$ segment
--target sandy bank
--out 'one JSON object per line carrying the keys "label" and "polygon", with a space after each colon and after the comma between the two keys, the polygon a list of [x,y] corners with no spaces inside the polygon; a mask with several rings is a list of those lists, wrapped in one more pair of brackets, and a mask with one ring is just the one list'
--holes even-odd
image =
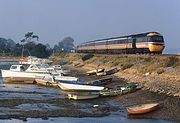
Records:
{"label": "sandy bank", "polygon": [[128,82],[132,82],[137,83],[142,86],[144,90],[149,90],[153,92],[162,93],[166,94],[170,96],[175,96],[180,97],[180,61],[179,56],[164,56],[158,55],[160,56],[140,55],[95,55],[91,58],[87,60],[83,61],[82,58],[85,54],[69,54],[65,55],[61,56],[63,57],[58,57],[54,58],[55,63],[65,61],[69,63],[69,65],[82,68],[88,71],[93,69],[102,68],[109,69],[113,67],[116,67],[120,69],[120,71],[114,75],[122,79],[128,80],[126,81]]}

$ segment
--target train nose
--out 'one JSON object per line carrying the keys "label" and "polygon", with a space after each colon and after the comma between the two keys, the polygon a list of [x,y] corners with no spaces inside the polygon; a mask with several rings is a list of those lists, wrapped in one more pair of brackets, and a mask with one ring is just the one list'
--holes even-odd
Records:
{"label": "train nose", "polygon": [[160,44],[149,44],[149,48],[150,52],[162,52],[165,47],[163,44],[159,45]]}

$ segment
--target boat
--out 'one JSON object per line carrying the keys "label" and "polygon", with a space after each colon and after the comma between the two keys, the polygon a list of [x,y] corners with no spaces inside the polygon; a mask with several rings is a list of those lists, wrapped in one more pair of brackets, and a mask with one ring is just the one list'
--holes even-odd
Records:
{"label": "boat", "polygon": [[107,88],[101,91],[100,90],[100,95],[103,96],[111,96],[124,95],[125,94],[134,92],[140,89],[141,88],[136,85],[137,84],[130,83],[128,83],[122,86],[118,86],[115,88]]}
{"label": "boat", "polygon": [[96,73],[103,72],[105,70],[101,68],[99,68],[94,70],[88,71],[85,73],[89,76],[92,75],[96,75]]}
{"label": "boat", "polygon": [[81,83],[67,82],[58,82],[58,86],[64,91],[99,91],[104,89],[104,87],[98,86],[89,85]]}
{"label": "boat", "polygon": [[29,56],[24,58],[23,58],[19,60],[19,64],[46,64],[51,63],[53,62],[47,59],[38,58],[34,56]]}
{"label": "boat", "polygon": [[119,71],[120,70],[116,68],[112,68],[112,69],[99,72],[96,73],[97,76],[101,76],[114,74],[115,73]]}
{"label": "boat", "polygon": [[127,110],[128,114],[142,114],[150,112],[156,110],[158,107],[159,109],[159,103],[146,103],[148,104],[143,104],[135,105],[127,107]]}
{"label": "boat", "polygon": [[74,77],[66,76],[62,76],[58,75],[60,76],[56,76],[49,74],[48,75],[44,75],[36,76],[35,81],[37,84],[47,86],[58,87],[58,82],[73,82],[78,81],[78,78]]}
{"label": "boat", "polygon": [[117,68],[112,68],[112,69],[105,71],[106,75],[110,75],[115,73],[119,71]]}
{"label": "boat", "polygon": [[37,73],[29,72],[15,71],[5,70],[1,70],[2,76],[4,82],[16,82],[20,83],[18,82],[31,83],[35,83],[35,76],[39,76],[43,74],[44,75],[48,75],[48,72],[47,74],[45,73]]}
{"label": "boat", "polygon": [[47,65],[42,65],[33,64],[29,65],[12,65],[10,68],[10,70],[1,70],[2,76],[4,82],[19,82],[34,83],[35,81],[35,77],[38,76],[45,76],[49,74],[52,74],[56,76],[58,76],[62,73],[58,73],[52,68]]}
{"label": "boat", "polygon": [[53,78],[53,76],[52,78],[49,74],[48,76],[36,76],[35,80],[38,85],[48,86],[53,87],[58,87],[57,81],[56,83]]}
{"label": "boat", "polygon": [[100,85],[104,85],[109,83],[112,82],[112,78],[105,78],[101,79],[88,82],[87,83],[87,84],[92,85],[99,86]]}
{"label": "boat", "polygon": [[86,93],[85,91],[85,93],[83,92],[76,94],[68,94],[68,98],[71,99],[76,100],[80,100],[91,99],[98,98],[99,97],[99,93],[97,92],[90,92]]}

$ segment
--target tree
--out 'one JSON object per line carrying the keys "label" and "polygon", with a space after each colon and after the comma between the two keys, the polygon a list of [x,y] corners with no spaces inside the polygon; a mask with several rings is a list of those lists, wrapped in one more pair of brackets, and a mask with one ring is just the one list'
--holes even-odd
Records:
{"label": "tree", "polygon": [[70,37],[66,37],[60,42],[62,42],[64,50],[65,51],[69,52],[74,49],[74,43],[73,45],[74,39]]}
{"label": "tree", "polygon": [[74,44],[74,39],[70,37],[65,37],[63,40],[58,43],[59,44],[54,45],[54,48],[53,49],[55,53],[63,51],[68,52],[72,52],[70,51],[74,49],[74,45],[73,42]]}

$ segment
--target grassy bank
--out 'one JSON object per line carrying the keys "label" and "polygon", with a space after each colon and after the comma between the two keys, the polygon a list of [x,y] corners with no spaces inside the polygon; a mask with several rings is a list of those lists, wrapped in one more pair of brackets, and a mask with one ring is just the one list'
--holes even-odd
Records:
{"label": "grassy bank", "polygon": [[153,92],[164,93],[171,96],[176,96],[180,97],[180,61],[179,57],[175,56],[160,56],[138,55],[103,55],[97,54],[93,55],[85,54],[59,54],[53,58],[55,64],[59,64],[61,63],[71,65],[75,67],[81,67],[87,70],[90,70],[98,68],[103,68],[108,69],[114,67],[116,67],[120,69],[120,71],[114,75],[116,76],[124,79],[128,81],[126,82],[132,82],[137,83],[143,87],[143,89],[153,91]]}

